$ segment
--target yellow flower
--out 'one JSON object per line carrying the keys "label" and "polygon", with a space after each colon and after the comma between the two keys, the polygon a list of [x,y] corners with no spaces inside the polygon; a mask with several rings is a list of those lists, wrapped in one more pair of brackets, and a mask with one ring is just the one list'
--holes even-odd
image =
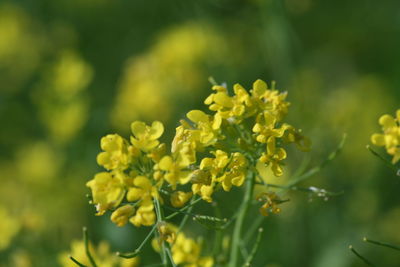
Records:
{"label": "yellow flower", "polygon": [[177,208],[182,207],[189,201],[193,194],[190,192],[174,191],[176,192],[172,193],[170,201],[171,201],[172,206]]}
{"label": "yellow flower", "polygon": [[131,217],[129,221],[137,227],[140,227],[141,225],[148,226],[154,225],[154,224],[156,220],[156,216],[154,212],[154,205],[151,199],[146,198],[140,202],[140,206],[137,210],[136,214],[132,217]]}
{"label": "yellow flower", "polygon": [[225,191],[230,191],[232,185],[239,187],[239,186],[243,185],[246,175],[247,159],[240,153],[237,152],[232,154],[230,162],[222,177],[218,178],[217,180],[222,182],[222,186]]}
{"label": "yellow flower", "polygon": [[109,134],[101,139],[101,148],[105,151],[98,154],[97,159],[98,164],[109,170],[118,169],[122,170],[126,169],[131,161],[132,156],[136,154],[136,152],[133,147],[129,149],[127,141],[120,136],[116,134]]}
{"label": "yellow flower", "polygon": [[164,179],[171,185],[174,190],[179,182],[181,184],[186,184],[188,181],[189,183],[191,171],[185,170],[183,169],[188,166],[186,166],[185,162],[179,161],[174,161],[171,156],[164,156],[160,161],[156,167],[156,168],[166,172],[164,175]]}
{"label": "yellow flower", "polygon": [[262,156],[259,158],[260,162],[264,163],[271,166],[271,169],[275,176],[280,176],[283,174],[283,170],[281,166],[280,165],[280,161],[284,160],[287,156],[287,155],[286,151],[282,148],[276,147],[276,142],[274,137],[270,137],[267,141],[267,149],[266,153],[262,153]]}
{"label": "yellow flower", "polygon": [[385,146],[386,150],[388,154],[393,156],[392,162],[393,164],[397,163],[400,159],[400,108],[396,113],[396,118],[390,115],[386,114],[380,117],[379,123],[382,127],[383,134],[373,134],[371,137],[371,141],[374,145],[381,146]]}
{"label": "yellow flower", "polygon": [[187,237],[181,232],[177,234],[176,240],[171,249],[173,261],[178,265],[182,264],[182,266],[189,267],[209,267],[213,266],[214,262],[212,257],[201,257],[201,246],[199,242],[197,242],[193,239]]}
{"label": "yellow flower", "polygon": [[111,216],[111,221],[115,223],[116,225],[120,227],[124,226],[128,222],[129,218],[133,215],[135,211],[133,206],[129,205],[125,205],[120,207],[113,212]]}
{"label": "yellow flower", "polygon": [[280,138],[284,135],[286,130],[292,128],[291,126],[285,123],[280,128],[276,128],[277,118],[270,112],[266,111],[262,113],[261,113],[257,116],[256,123],[253,128],[252,130],[257,134],[256,138],[257,142],[264,143],[266,143],[269,138],[272,137],[276,137]]}
{"label": "yellow flower", "polygon": [[275,214],[280,213],[281,209],[276,206],[282,202],[282,201],[276,193],[272,192],[266,192],[259,194],[256,199],[260,202],[265,202],[259,210],[260,212],[263,216],[268,216],[270,212],[274,213]]}
{"label": "yellow flower", "polygon": [[199,140],[202,145],[208,146],[214,144],[218,139],[219,134],[219,130],[221,126],[222,120],[221,116],[216,113],[214,117],[210,116],[199,110],[193,110],[189,112],[188,111],[187,116],[191,121],[195,123],[200,133]]}
{"label": "yellow flower", "polygon": [[178,229],[174,225],[163,222],[159,222],[157,226],[159,234],[160,234],[160,239],[169,243],[172,244],[175,242],[176,237],[176,233]]}
{"label": "yellow flower", "polygon": [[140,200],[157,198],[158,196],[158,192],[156,187],[152,185],[152,183],[150,179],[144,176],[138,176],[133,179],[133,186],[129,188],[127,195],[127,200],[131,202],[137,201]]}
{"label": "yellow flower", "polygon": [[97,215],[102,215],[109,209],[115,208],[119,205],[122,200],[124,196],[126,191],[123,182],[116,176],[110,173],[106,172],[101,172],[97,174],[96,173],[95,177],[86,184],[92,190],[93,202],[95,205],[96,203]]}
{"label": "yellow flower", "polygon": [[145,152],[148,152],[156,147],[159,143],[158,138],[162,135],[164,131],[164,127],[162,123],[158,121],[154,121],[150,127],[143,122],[139,121],[136,121],[131,124],[131,130],[134,136],[135,137],[131,137],[131,143],[136,147],[140,149]]}

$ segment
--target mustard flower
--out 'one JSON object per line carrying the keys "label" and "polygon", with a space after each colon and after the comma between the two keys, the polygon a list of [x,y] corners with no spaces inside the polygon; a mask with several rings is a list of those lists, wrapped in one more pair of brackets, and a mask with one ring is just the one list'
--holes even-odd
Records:
{"label": "mustard flower", "polygon": [[222,119],[220,115],[216,114],[212,117],[199,110],[193,110],[189,112],[188,111],[187,116],[191,121],[195,123],[199,132],[199,139],[200,143],[206,146],[212,145],[218,140],[219,132],[220,126],[221,128]]}
{"label": "mustard flower", "polygon": [[388,154],[393,156],[392,163],[395,164],[400,160],[400,108],[396,113],[396,118],[390,115],[386,114],[380,117],[379,123],[382,127],[383,134],[374,133],[371,137],[371,141],[374,145],[381,146],[385,147]]}
{"label": "mustard flower", "polygon": [[125,205],[118,208],[112,213],[111,217],[111,221],[115,223],[115,224],[120,227],[125,226],[128,221],[130,217],[134,214],[135,210],[133,206],[131,205]]}
{"label": "mustard flower", "polygon": [[191,171],[184,169],[187,167],[185,161],[175,161],[172,157],[167,155],[163,157],[155,168],[161,170],[165,172],[164,177],[165,180],[171,185],[174,190],[179,182],[180,185],[181,184],[186,184],[188,181],[189,183]]}
{"label": "mustard flower", "polygon": [[259,208],[260,213],[264,216],[268,216],[271,212],[275,214],[280,213],[281,210],[277,205],[281,203],[282,201],[276,193],[272,192],[264,192],[257,196],[257,201],[265,203]]}
{"label": "mustard flower", "polygon": [[193,194],[190,192],[189,192],[176,191],[172,193],[170,200],[172,206],[177,208],[182,207],[189,201]]}
{"label": "mustard flower", "polygon": [[283,172],[283,170],[280,162],[285,159],[287,155],[286,151],[282,148],[278,147],[276,147],[276,142],[274,137],[270,137],[267,142],[267,146],[266,153],[264,151],[259,159],[259,161],[263,163],[271,166],[271,169],[275,176],[282,176]]}
{"label": "mustard flower", "polygon": [[139,207],[136,212],[136,214],[129,219],[130,222],[137,227],[140,227],[141,225],[148,226],[154,225],[154,224],[156,220],[156,215],[154,211],[154,205],[152,200],[150,199],[145,199],[140,202]]}
{"label": "mustard flower", "polygon": [[121,137],[117,134],[109,134],[101,139],[101,148],[105,151],[98,154],[97,159],[98,164],[109,170],[118,169],[125,170],[129,165],[133,156],[137,155],[137,151],[133,147],[129,147],[128,142]]}
{"label": "mustard flower", "polygon": [[150,127],[143,122],[140,121],[136,121],[131,124],[131,130],[134,136],[131,136],[131,143],[136,147],[145,152],[148,152],[156,147],[159,143],[158,138],[162,135],[164,131],[164,127],[162,123],[158,121],[154,121]]}
{"label": "mustard flower", "polygon": [[97,174],[96,173],[95,177],[86,184],[92,190],[93,202],[96,206],[97,211],[96,215],[103,215],[106,211],[110,209],[115,208],[120,204],[126,192],[124,184],[119,177],[107,172],[101,172]]}

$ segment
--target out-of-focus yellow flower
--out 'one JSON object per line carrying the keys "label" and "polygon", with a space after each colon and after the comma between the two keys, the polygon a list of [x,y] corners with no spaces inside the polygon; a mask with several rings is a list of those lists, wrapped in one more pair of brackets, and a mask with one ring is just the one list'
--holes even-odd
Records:
{"label": "out-of-focus yellow flower", "polygon": [[35,21],[23,9],[19,8],[17,4],[12,2],[1,2],[0,7],[0,68],[2,71],[0,78],[0,84],[2,84],[2,93],[14,92],[20,89],[29,79],[35,71],[39,64],[44,50],[44,43],[45,37],[37,30]]}
{"label": "out-of-focus yellow flower", "polygon": [[[89,250],[92,256],[98,267],[139,267],[139,258],[135,257],[131,259],[124,259],[119,257],[114,253],[110,252],[110,247],[108,243],[102,240],[96,248],[89,242]],[[71,250],[68,252],[64,252],[59,255],[58,259],[61,266],[66,267],[74,267],[77,265],[69,259],[70,255],[83,264],[89,267],[91,264],[86,254],[85,245],[83,241],[73,241],[71,244]]]}
{"label": "out-of-focus yellow flower", "polygon": [[1,235],[0,242],[0,251],[3,250],[8,247],[10,243],[14,237],[18,232],[20,228],[20,224],[18,220],[9,214],[9,213],[4,207],[0,206],[0,237]]}
{"label": "out-of-focus yellow flower", "polygon": [[52,64],[49,67],[37,85],[32,95],[34,101],[38,107],[40,117],[50,133],[53,140],[60,143],[65,143],[75,136],[87,121],[88,99],[85,93],[85,90],[92,79],[93,73],[91,66],[86,62],[74,51],[65,50],[60,52],[58,59]]}
{"label": "out-of-focus yellow flower", "polygon": [[115,223],[117,226],[121,227],[125,225],[128,221],[130,217],[134,214],[135,210],[133,206],[131,205],[125,205],[120,207],[113,212],[111,216],[111,221]]}
{"label": "out-of-focus yellow flower", "polygon": [[101,148],[105,151],[98,154],[97,159],[98,164],[109,170],[117,169],[124,170],[126,169],[131,161],[132,157],[138,154],[134,147],[129,146],[127,141],[120,136],[116,134],[109,134],[101,139]]}
{"label": "out-of-focus yellow flower", "polygon": [[186,267],[211,267],[214,265],[214,261],[212,257],[205,256],[201,256],[202,249],[201,242],[197,242],[193,239],[188,237],[182,232],[177,232],[178,228],[171,224],[163,223],[159,226],[160,235],[162,240],[152,239],[152,245],[155,251],[160,251],[160,240],[166,241],[171,244],[171,250],[173,259],[175,264]]}
{"label": "out-of-focus yellow flower", "polygon": [[390,115],[386,114],[380,117],[379,123],[382,127],[383,134],[374,133],[371,137],[371,141],[374,145],[381,146],[385,146],[386,150],[388,154],[393,156],[392,163],[395,164],[400,160],[400,109],[396,111],[396,118]]}
{"label": "out-of-focus yellow flower", "polygon": [[95,177],[86,184],[92,190],[93,202],[96,206],[97,214],[95,215],[103,215],[108,209],[115,208],[120,204],[124,196],[126,191],[123,182],[119,177],[111,173],[105,172],[101,172],[97,174],[96,173]]}
{"label": "out-of-focus yellow flower", "polygon": [[176,233],[178,229],[173,225],[168,223],[162,222],[160,222],[157,226],[159,234],[160,234],[160,239],[169,243],[172,244],[175,242],[176,237]]}
{"label": "out-of-focus yellow flower", "polygon": [[210,25],[200,22],[191,22],[167,30],[161,33],[157,42],[145,53],[129,60],[124,72],[112,116],[112,121],[120,128],[134,120],[140,119],[151,120],[161,120],[167,122],[181,106],[179,102],[183,99],[188,102],[193,101],[202,93],[201,86],[208,84],[205,78],[207,74],[202,66],[206,65],[217,66],[228,66],[231,61],[227,51],[228,44],[225,38]]}
{"label": "out-of-focus yellow flower", "polygon": [[131,143],[136,147],[140,149],[145,152],[148,152],[156,147],[159,143],[158,138],[162,135],[164,131],[164,127],[162,123],[158,121],[154,121],[150,127],[143,122],[139,121],[136,121],[131,124],[131,129],[134,136],[135,137],[131,137]]}
{"label": "out-of-focus yellow flower", "polygon": [[209,267],[213,266],[214,262],[213,257],[201,257],[201,245],[193,239],[187,237],[182,233],[178,233],[176,240],[171,249],[173,259],[176,264],[181,264],[186,267]]}
{"label": "out-of-focus yellow flower", "polygon": [[190,192],[188,192],[176,191],[172,193],[170,201],[171,201],[172,206],[177,208],[182,207],[189,201],[193,194]]}
{"label": "out-of-focus yellow flower", "polygon": [[282,200],[279,197],[275,192],[264,192],[257,196],[257,201],[265,203],[259,208],[260,213],[264,216],[268,216],[271,212],[275,214],[280,213],[281,209],[277,205],[281,203]]}

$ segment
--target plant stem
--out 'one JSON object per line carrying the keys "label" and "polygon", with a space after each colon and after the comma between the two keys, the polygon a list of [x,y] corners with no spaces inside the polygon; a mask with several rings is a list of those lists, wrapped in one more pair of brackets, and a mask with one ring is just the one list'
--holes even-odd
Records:
{"label": "plant stem", "polygon": [[233,235],[231,243],[231,249],[230,256],[229,267],[235,267],[239,266],[238,261],[239,263],[239,252],[241,240],[242,228],[248,211],[250,206],[252,197],[255,179],[255,172],[250,172],[249,176],[246,180],[245,185],[245,192],[243,200],[239,210],[238,216],[236,220],[233,232]]}

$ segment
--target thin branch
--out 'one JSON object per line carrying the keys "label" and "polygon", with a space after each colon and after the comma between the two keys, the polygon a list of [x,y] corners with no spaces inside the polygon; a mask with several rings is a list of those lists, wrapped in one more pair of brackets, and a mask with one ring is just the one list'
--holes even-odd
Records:
{"label": "thin branch", "polygon": [[86,254],[90,262],[93,267],[97,267],[97,265],[95,261],[90,252],[89,247],[89,243],[88,232],[86,227],[83,227],[83,237],[84,241],[85,249]]}
{"label": "thin branch", "polygon": [[130,253],[123,253],[117,252],[117,256],[124,258],[132,258],[137,256],[141,251],[141,250],[143,247],[148,241],[156,229],[157,227],[156,223],[152,228],[151,230],[142,242],[136,250]]}
{"label": "thin branch", "polygon": [[377,245],[387,247],[392,249],[399,250],[400,252],[400,247],[398,246],[387,243],[385,243],[378,241],[372,240],[365,237],[364,236],[363,241],[366,242]]}
{"label": "thin branch", "polygon": [[350,245],[349,248],[352,252],[355,255],[366,264],[369,266],[375,266],[375,265],[371,263],[371,262],[361,255],[354,249],[352,245]]}
{"label": "thin branch", "polygon": [[372,149],[370,145],[367,145],[366,148],[375,156],[379,159],[390,169],[396,174],[394,175],[400,176],[400,169],[398,169],[389,161],[379,154],[379,153]]}
{"label": "thin branch", "polygon": [[72,261],[77,265],[81,267],[87,267],[87,266],[81,263],[73,257],[71,256],[69,256],[70,260]]}
{"label": "thin branch", "polygon": [[258,230],[258,234],[254,245],[248,257],[247,257],[246,261],[243,266],[246,267],[252,266],[251,265],[251,263],[258,249],[259,245],[260,244],[263,232],[263,228],[259,228]]}

